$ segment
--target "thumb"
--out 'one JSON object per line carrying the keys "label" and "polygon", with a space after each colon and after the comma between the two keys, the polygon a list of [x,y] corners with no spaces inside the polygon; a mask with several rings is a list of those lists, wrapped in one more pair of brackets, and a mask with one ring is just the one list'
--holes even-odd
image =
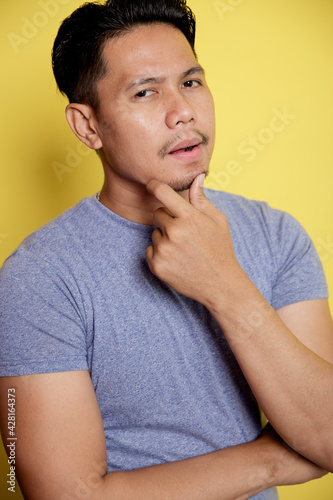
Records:
{"label": "thumb", "polygon": [[189,193],[189,200],[192,205],[201,212],[213,219],[219,218],[221,216],[221,212],[209,201],[205,195],[203,188],[203,182],[206,174],[199,174],[194,180],[190,188]]}
{"label": "thumb", "polygon": [[199,174],[194,180],[190,188],[189,193],[189,200],[192,205],[200,211],[209,215],[213,206],[206,197],[203,190],[203,182],[206,174]]}
{"label": "thumb", "polygon": [[200,174],[195,178],[190,187],[189,192],[189,203],[202,213],[210,218],[216,222],[221,222],[222,218],[225,224],[226,216],[213,205],[206,196],[203,189],[203,182],[206,174]]}
{"label": "thumb", "polygon": [[203,184],[205,176],[205,174],[200,174],[195,178],[190,187],[189,194],[189,200],[192,205],[199,209],[201,209],[199,207],[200,203],[205,197],[203,190]]}

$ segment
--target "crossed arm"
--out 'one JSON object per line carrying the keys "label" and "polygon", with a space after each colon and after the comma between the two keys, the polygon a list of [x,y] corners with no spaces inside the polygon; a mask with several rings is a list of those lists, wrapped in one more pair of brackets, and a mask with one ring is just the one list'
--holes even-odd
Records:
{"label": "crossed arm", "polygon": [[[185,460],[132,471],[107,473],[105,440],[102,419],[88,372],[83,371],[0,378],[1,424],[4,441],[7,437],[6,397],[9,386],[16,388],[17,441],[16,456],[17,475],[26,500],[64,500],[85,499],[94,500],[207,499],[242,500],[274,485],[295,484],[319,477],[325,473],[322,469],[333,470],[332,427],[333,333],[327,302],[323,300],[305,302],[281,309],[278,315],[273,311],[239,267],[234,255],[226,220],[203,196],[199,184],[193,183],[189,204],[166,186],[153,182],[148,187],[167,209],[160,208],[155,215],[159,229],[154,232],[153,247],[147,248],[147,259],[152,271],[180,292],[204,303],[219,322],[254,393],[267,416],[280,435],[297,451],[307,457],[309,461],[286,448],[273,429],[268,428],[256,441]],[[248,319],[254,310],[258,312],[260,320],[254,327]],[[211,285],[210,290],[199,286],[203,275]],[[222,244],[223,260],[219,257]]]}
{"label": "crossed arm", "polygon": [[[286,448],[272,429],[267,429],[256,441],[177,462],[163,464],[126,472],[112,472],[107,474],[105,438],[101,416],[88,371],[68,372],[4,378],[0,381],[1,408],[6,409],[7,387],[16,387],[16,472],[25,500],[222,500],[244,500],[263,490],[275,485],[300,483],[322,476],[325,471]],[[8,443],[6,412],[2,410],[1,423],[4,442]]]}
{"label": "crossed arm", "polygon": [[153,235],[153,245],[147,249],[147,258],[151,271],[177,291],[202,303],[208,308],[220,325],[257,400],[275,430],[295,450],[328,470],[333,471],[333,326],[327,301],[323,299],[313,300],[287,306],[276,312],[266,301],[237,262],[226,217],[207,200],[200,185],[200,175],[192,184],[189,194],[189,204],[166,186],[154,180],[147,187],[163,205],[155,214],[156,229]]}

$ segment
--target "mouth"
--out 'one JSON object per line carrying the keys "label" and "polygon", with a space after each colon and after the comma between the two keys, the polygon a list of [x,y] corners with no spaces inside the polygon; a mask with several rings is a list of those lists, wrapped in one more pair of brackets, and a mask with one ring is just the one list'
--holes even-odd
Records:
{"label": "mouth", "polygon": [[190,146],[185,148],[181,148],[176,150],[169,153],[171,155],[175,155],[181,153],[188,153],[192,151],[192,150],[196,148],[197,150],[199,147],[199,145],[194,145],[196,146]]}
{"label": "mouth", "polygon": [[168,156],[173,159],[179,161],[183,162],[190,163],[200,160],[202,158],[202,154],[201,143],[198,143],[200,144],[190,146],[182,147],[184,148],[179,148],[179,146],[174,150],[170,152]]}
{"label": "mouth", "polygon": [[201,143],[200,139],[196,138],[193,139],[187,140],[186,140],[179,143],[168,153],[171,155],[177,155],[185,153],[189,153],[193,151],[194,150],[199,150],[200,145]]}

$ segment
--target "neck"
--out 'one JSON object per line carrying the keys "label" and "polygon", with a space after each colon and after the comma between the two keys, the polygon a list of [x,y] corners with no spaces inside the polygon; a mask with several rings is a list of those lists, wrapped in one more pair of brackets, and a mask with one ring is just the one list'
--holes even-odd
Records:
{"label": "neck", "polygon": [[[99,196],[99,201],[113,212],[126,219],[139,224],[155,226],[154,217],[155,211],[163,205],[145,189],[147,188],[143,185],[128,182],[118,182],[114,180],[109,183],[106,177],[104,184]],[[178,193],[188,201],[188,190]]]}

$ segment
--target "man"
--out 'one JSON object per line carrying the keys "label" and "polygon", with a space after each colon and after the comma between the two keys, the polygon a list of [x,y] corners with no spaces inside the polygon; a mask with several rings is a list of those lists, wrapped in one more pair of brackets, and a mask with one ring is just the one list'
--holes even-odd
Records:
{"label": "man", "polygon": [[[333,329],[327,303],[327,290],[319,260],[306,234],[291,217],[261,204],[223,193],[202,190],[202,181],[207,172],[214,142],[214,112],[212,98],[194,51],[194,20],[184,1],[112,1],[104,5],[86,4],[71,15],[60,28],[53,50],[53,66],[58,86],[69,98],[66,114],[70,126],[82,142],[99,153],[106,177],[101,193],[83,201],[29,237],[7,261],[2,271],[1,402],[6,401],[11,388],[16,392],[17,475],[26,499],[215,499],[276,498],[275,485],[305,482],[333,469],[332,429]],[[261,432],[257,401],[272,424]],[[2,403],[2,434],[7,438],[7,405]]]}

